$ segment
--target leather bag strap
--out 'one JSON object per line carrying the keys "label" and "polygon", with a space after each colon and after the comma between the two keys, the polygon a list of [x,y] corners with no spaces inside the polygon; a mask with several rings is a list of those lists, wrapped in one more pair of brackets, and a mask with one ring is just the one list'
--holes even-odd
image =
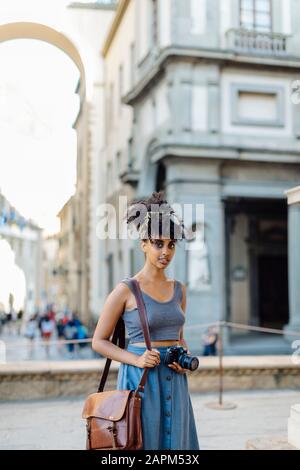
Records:
{"label": "leather bag strap", "polygon": [[[144,336],[145,342],[148,350],[151,350],[151,344],[149,328],[145,305],[143,299],[141,290],[139,284],[137,280],[132,278],[128,278],[131,288],[135,296],[141,323],[142,329]],[[124,321],[122,317],[120,317],[115,328],[111,342],[116,345],[123,349],[125,348],[125,326]],[[98,393],[103,392],[109,371],[112,360],[108,358],[105,365],[98,389]],[[144,388],[147,378],[148,372],[148,368],[145,368],[138,386],[136,392],[140,391],[144,392]]]}

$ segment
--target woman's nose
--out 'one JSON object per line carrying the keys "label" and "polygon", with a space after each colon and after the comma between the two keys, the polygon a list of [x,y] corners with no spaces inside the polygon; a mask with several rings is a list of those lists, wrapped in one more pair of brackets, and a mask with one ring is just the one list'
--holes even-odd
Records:
{"label": "woman's nose", "polygon": [[165,256],[166,256],[168,255],[170,251],[168,247],[169,246],[164,246],[162,250],[162,254]]}

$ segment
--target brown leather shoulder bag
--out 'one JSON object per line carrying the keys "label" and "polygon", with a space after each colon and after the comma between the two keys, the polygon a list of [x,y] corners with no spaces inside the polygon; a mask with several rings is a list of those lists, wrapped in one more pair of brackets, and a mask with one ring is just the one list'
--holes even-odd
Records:
{"label": "brown leather shoulder bag", "polygon": [[[107,359],[100,383],[97,393],[89,395],[85,402],[83,410],[82,416],[86,421],[87,434],[86,445],[87,450],[138,450],[142,448],[143,444],[141,418],[141,402],[142,398],[139,392],[143,392],[147,377],[148,372],[148,368],[145,368],[138,386],[135,390],[123,390],[103,391],[111,363],[111,359]],[[147,348],[151,350],[151,345],[149,329],[145,306],[138,281],[130,277],[130,284],[136,299],[145,341]],[[112,343],[117,345],[123,349],[125,348],[125,327],[123,318],[121,316],[113,332]]]}

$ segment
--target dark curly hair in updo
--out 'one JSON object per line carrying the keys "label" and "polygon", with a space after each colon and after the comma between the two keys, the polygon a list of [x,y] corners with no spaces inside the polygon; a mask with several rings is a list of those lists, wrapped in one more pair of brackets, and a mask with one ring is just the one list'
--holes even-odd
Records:
{"label": "dark curly hair in updo", "polygon": [[158,192],[153,192],[150,198],[138,200],[133,200],[130,204],[125,215],[126,221],[129,227],[133,226],[139,232],[140,240],[146,241],[148,238],[150,241],[161,237],[176,240],[186,238],[184,225],[166,199],[163,191]]}

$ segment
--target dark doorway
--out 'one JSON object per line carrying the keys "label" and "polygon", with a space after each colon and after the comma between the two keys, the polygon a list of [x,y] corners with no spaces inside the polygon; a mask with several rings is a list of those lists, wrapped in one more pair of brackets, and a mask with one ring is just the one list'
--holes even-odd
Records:
{"label": "dark doorway", "polygon": [[156,183],[156,191],[164,191],[166,187],[166,168],[163,162],[160,162],[157,168]]}
{"label": "dark doorway", "polygon": [[286,324],[288,323],[289,316],[288,307],[288,271],[287,256],[273,256],[263,255],[258,257],[258,313],[260,326],[265,327],[280,329]]}
{"label": "dark doorway", "polygon": [[[248,321],[249,325],[280,329],[289,322],[287,236],[287,208],[286,201],[280,200],[274,200],[235,198],[226,199],[225,205],[226,217],[226,237],[227,243],[226,247],[227,269],[227,318],[232,319],[232,309],[235,304],[235,319],[238,323],[238,311],[236,307],[238,303],[244,310],[249,311]],[[238,241],[242,241],[242,253],[241,262],[234,254],[235,246],[231,241],[237,232],[237,222],[242,215],[247,220],[246,227]],[[247,291],[249,295],[245,297],[245,302],[249,302],[249,306],[243,303],[242,297],[238,297],[236,291],[239,282],[248,282]],[[242,273],[244,277],[232,280],[233,273],[236,277],[238,273]]]}

